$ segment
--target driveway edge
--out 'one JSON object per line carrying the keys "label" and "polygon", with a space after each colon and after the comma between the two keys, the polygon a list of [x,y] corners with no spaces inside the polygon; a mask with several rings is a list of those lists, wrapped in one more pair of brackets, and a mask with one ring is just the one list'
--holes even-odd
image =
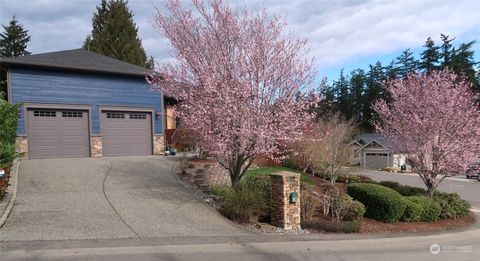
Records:
{"label": "driveway edge", "polygon": [[17,191],[18,177],[18,171],[20,160],[16,159],[13,164],[12,170],[13,170],[10,174],[10,179],[12,187],[11,196],[9,197],[7,205],[2,214],[0,218],[0,228],[4,225],[7,219],[13,208],[14,203],[15,203]]}

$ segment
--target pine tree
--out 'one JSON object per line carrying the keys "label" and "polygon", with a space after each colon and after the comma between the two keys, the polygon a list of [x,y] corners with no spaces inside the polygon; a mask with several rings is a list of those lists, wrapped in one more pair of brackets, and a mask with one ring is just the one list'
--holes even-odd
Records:
{"label": "pine tree", "polygon": [[4,32],[0,34],[0,56],[5,57],[13,57],[27,55],[31,54],[27,50],[27,45],[30,40],[30,36],[28,34],[28,30],[25,30],[22,24],[17,21],[14,15],[12,19],[7,26],[2,24]]}
{"label": "pine tree", "polygon": [[439,69],[439,65],[438,65],[440,57],[440,55],[439,51],[440,47],[436,46],[434,42],[429,36],[426,42],[423,46],[425,49],[420,55],[421,57],[418,66],[419,69],[424,71],[428,73],[436,69]]}
{"label": "pine tree", "polygon": [[449,67],[450,67],[451,63],[452,55],[453,57],[454,50],[453,46],[451,42],[455,40],[455,38],[449,39],[449,36],[447,35],[441,34],[441,36],[442,44],[440,48],[441,52],[442,66],[442,68]]}
{"label": "pine tree", "polygon": [[91,34],[86,39],[82,48],[98,53],[127,62],[144,67],[148,67],[146,53],[142,46],[141,40],[138,36],[138,29],[133,20],[133,13],[128,9],[126,0],[102,0],[101,4],[97,7],[97,11],[92,19],[93,23],[93,28]]}
{"label": "pine tree", "polygon": [[480,62],[474,62],[474,52],[471,47],[475,44],[475,41],[472,41],[468,43],[461,43],[456,50],[455,48],[451,58],[451,68],[455,73],[460,74],[464,74],[467,78],[470,83],[472,83],[473,90],[479,91],[480,85],[476,76],[476,72],[475,68]]}
{"label": "pine tree", "polygon": [[337,105],[338,111],[348,119],[352,118],[352,110],[351,97],[349,89],[349,82],[344,74],[344,70],[342,69],[340,73],[340,75],[338,81],[334,81],[333,85],[336,92],[335,96],[337,97]]}
{"label": "pine tree", "polygon": [[360,69],[355,69],[350,73],[351,77],[350,79],[351,97],[351,102],[350,106],[352,107],[352,116],[360,126],[368,128],[368,122],[365,121],[365,107],[366,102],[363,100],[366,98],[365,93],[365,88],[366,78],[364,70]]}
{"label": "pine tree", "polygon": [[410,50],[411,49],[405,49],[401,54],[401,55],[396,58],[394,63],[396,75],[398,77],[405,78],[407,74],[414,72],[418,66],[417,67],[418,62],[415,58],[413,54]]}
{"label": "pine tree", "polygon": [[374,65],[369,65],[369,70],[366,76],[366,87],[364,103],[364,109],[365,125],[369,128],[367,129],[373,130],[371,123],[372,121],[377,119],[377,115],[372,109],[371,105],[375,102],[381,98],[386,99],[388,98],[383,86],[385,81],[387,77],[385,69],[378,60]]}

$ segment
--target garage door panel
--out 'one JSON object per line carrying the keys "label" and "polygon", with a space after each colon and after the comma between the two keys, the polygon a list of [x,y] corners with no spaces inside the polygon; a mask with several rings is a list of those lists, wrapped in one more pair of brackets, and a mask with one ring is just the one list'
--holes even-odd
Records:
{"label": "garage door panel", "polygon": [[89,135],[88,112],[68,110],[56,110],[32,109],[27,112],[28,116],[27,123],[27,133],[29,140],[29,152],[30,158],[50,158],[73,157],[88,157],[90,153],[89,144]]}
{"label": "garage door panel", "polygon": [[369,152],[371,153],[366,153],[365,160],[365,162],[366,168],[375,169],[382,169],[389,166],[388,161],[389,160],[388,153],[375,153]]}
{"label": "garage door panel", "polygon": [[152,135],[151,114],[149,113],[135,112],[102,112],[102,121],[103,155],[108,156],[135,155],[152,155]]}

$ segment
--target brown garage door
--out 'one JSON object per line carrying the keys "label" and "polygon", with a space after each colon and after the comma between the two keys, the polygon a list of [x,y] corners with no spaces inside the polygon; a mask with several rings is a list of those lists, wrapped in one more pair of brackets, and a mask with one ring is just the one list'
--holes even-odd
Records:
{"label": "brown garage door", "polygon": [[31,159],[46,158],[81,157],[88,157],[90,153],[89,146],[89,123],[87,111],[69,110],[37,109],[29,109],[27,112],[27,130],[29,150],[29,156]]}
{"label": "brown garage door", "polygon": [[139,155],[152,155],[152,138],[151,115],[150,113],[142,112],[131,112],[105,111],[102,114],[102,119],[101,123],[102,127],[103,156]]}
{"label": "brown garage door", "polygon": [[388,153],[366,153],[365,163],[365,167],[371,169],[382,169],[388,166]]}

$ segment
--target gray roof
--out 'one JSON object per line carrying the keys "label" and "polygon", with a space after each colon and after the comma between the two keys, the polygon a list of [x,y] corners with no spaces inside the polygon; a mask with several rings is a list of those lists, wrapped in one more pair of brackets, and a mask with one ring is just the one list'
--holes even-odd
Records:
{"label": "gray roof", "polygon": [[357,136],[356,141],[362,140],[365,141],[361,144],[364,145],[365,145],[369,143],[374,140],[374,141],[387,148],[388,148],[388,144],[383,135],[379,133],[364,133]]}
{"label": "gray roof", "polygon": [[148,69],[89,51],[84,49],[73,49],[75,50],[70,50],[46,53],[8,58],[0,57],[0,65],[10,65],[28,66],[54,68],[62,69],[83,71],[116,74],[134,76],[144,76]]}

